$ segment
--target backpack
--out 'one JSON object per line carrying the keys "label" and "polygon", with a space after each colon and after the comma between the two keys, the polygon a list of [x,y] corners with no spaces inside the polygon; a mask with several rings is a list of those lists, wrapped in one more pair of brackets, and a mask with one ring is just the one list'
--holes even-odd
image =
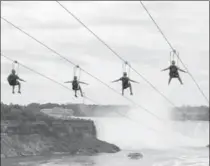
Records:
{"label": "backpack", "polygon": [[16,75],[14,75],[10,74],[7,79],[9,83],[10,82],[18,80],[17,79]]}

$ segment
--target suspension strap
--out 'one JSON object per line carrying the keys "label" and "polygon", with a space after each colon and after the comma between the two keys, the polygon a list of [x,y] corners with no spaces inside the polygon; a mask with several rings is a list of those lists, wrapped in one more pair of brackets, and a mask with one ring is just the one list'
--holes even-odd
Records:
{"label": "suspension strap", "polygon": [[172,61],[176,60],[175,59],[175,52],[177,51],[174,50],[170,52],[170,64],[172,64]]}
{"label": "suspension strap", "polygon": [[123,74],[125,71],[128,75],[129,77],[130,75],[130,70],[131,66],[126,60],[122,65]]}
{"label": "suspension strap", "polygon": [[14,69],[15,70],[17,75],[19,74],[19,65],[18,61],[14,60],[16,61],[13,61],[12,65],[12,69]]}
{"label": "suspension strap", "polygon": [[176,52],[177,58],[177,67],[179,67],[179,52]]}
{"label": "suspension strap", "polygon": [[80,80],[81,74],[81,67],[80,69],[79,65],[76,65],[74,68],[74,76],[77,76],[78,80]]}

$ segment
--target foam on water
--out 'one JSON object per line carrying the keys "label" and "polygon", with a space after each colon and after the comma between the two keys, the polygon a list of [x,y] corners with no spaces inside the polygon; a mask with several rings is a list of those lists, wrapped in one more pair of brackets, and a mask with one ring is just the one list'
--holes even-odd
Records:
{"label": "foam on water", "polygon": [[[208,127],[209,129],[208,123],[204,123],[201,125],[200,123],[194,122],[189,123],[187,127],[185,122],[176,122],[172,128],[171,132],[169,127],[165,128],[160,125],[150,126],[160,130],[161,132],[155,131],[148,129],[141,125],[137,123],[131,123],[129,120],[121,118],[96,118],[94,120],[96,125],[98,138],[105,141],[110,142],[117,145],[123,149],[132,149],[153,148],[151,149],[160,148],[185,147],[207,146],[209,140],[208,131]],[[198,131],[196,126],[199,126],[206,129]],[[194,134],[185,133],[185,130],[190,131]]]}
{"label": "foam on water", "polygon": [[158,96],[154,100],[154,95],[153,97],[152,105],[148,94],[148,97],[142,102],[150,112],[149,113],[141,109],[135,107],[130,109],[125,115],[127,118],[121,116],[113,118],[108,117],[98,118],[94,118],[97,130],[97,135],[99,139],[118,145],[121,149],[130,149],[155,148],[161,148],[184,147],[198,147],[207,145],[209,141],[209,123],[189,122],[176,122],[170,120],[170,107],[167,106],[165,101]]}
{"label": "foam on water", "polygon": [[[137,152],[135,151],[122,151],[118,153],[112,154],[102,154],[94,156],[77,156],[73,157],[73,156],[70,157],[68,156],[57,159],[48,159],[43,162],[33,162],[35,163],[29,166],[85,166],[105,166],[109,165],[120,166],[171,166],[187,166],[185,165],[194,166],[206,166],[209,164],[208,149],[194,149],[186,148],[188,149],[162,150],[141,150],[141,153],[143,153],[143,158],[139,160],[133,160],[126,156],[131,152]],[[26,161],[24,166],[28,166]]]}

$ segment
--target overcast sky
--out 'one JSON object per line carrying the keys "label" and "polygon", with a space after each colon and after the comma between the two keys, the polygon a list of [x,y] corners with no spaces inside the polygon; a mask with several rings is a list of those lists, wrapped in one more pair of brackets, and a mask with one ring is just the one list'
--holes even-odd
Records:
{"label": "overcast sky", "polygon": [[[173,80],[170,86],[167,85],[168,79],[168,71],[162,73],[160,70],[169,66],[169,54],[171,50],[147,14],[138,1],[108,2],[73,2],[62,1],[61,3],[64,5],[79,18],[102,39],[125,59],[137,70],[172,101],[176,106],[185,105],[201,105],[206,103],[196,86],[188,74],[180,73],[184,83],[182,87],[177,80]],[[113,80],[122,76],[122,61],[118,58],[63,9],[55,2],[46,1],[12,2],[1,2],[1,15],[33,36],[83,68],[109,85],[121,93],[121,83],[109,83]],[[209,96],[209,6],[208,2],[201,1],[193,2],[170,1],[166,2],[158,2],[152,1],[145,4],[173,46],[179,51],[181,59],[183,60],[207,96]],[[71,80],[73,76],[73,66],[13,27],[1,19],[1,52],[5,55],[60,82]],[[83,102],[82,98],[75,99],[72,92],[26,69],[20,67],[19,76],[28,82],[22,84],[22,94],[12,94],[12,89],[7,83],[6,79],[11,70],[11,62],[1,57],[1,100],[5,103],[11,103],[27,104],[33,102],[38,102],[42,103],[49,102],[63,103],[72,102]],[[166,107],[171,106],[139,76],[135,72],[131,71],[131,79],[141,82],[138,84],[133,84],[134,96],[130,97],[127,90],[125,94],[134,101],[147,108],[155,108],[159,105]],[[101,104],[131,104],[121,96],[115,93],[94,79],[82,72],[81,80],[89,83],[89,86],[81,86],[87,96]],[[71,84],[63,84],[66,85],[71,88]]]}

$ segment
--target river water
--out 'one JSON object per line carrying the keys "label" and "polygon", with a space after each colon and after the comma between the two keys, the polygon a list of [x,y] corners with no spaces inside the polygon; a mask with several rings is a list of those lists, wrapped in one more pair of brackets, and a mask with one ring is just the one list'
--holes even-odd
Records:
{"label": "river water", "polygon": [[[102,154],[95,156],[77,156],[73,157],[67,156],[41,157],[18,158],[10,159],[11,160],[6,159],[2,160],[2,166],[19,166],[17,165],[24,166],[209,166],[209,155],[208,148],[178,148],[176,149],[159,150],[153,149],[142,149],[138,151],[128,151],[124,150],[118,153],[114,154]],[[131,152],[139,152],[143,154],[143,158],[138,160],[132,159],[126,156]]]}
{"label": "river water", "polygon": [[[209,122],[194,122],[190,121],[180,122],[173,122],[170,127],[176,133],[171,133],[167,130],[163,130],[159,133],[151,130],[145,129],[128,122],[127,120],[119,118],[90,118],[94,120],[97,127],[98,137],[103,140],[116,144],[123,150],[118,153],[112,154],[101,154],[94,156],[71,156],[63,155],[47,157],[30,157],[7,159],[3,159],[1,165],[4,166],[71,166],[209,166],[209,148],[205,147],[209,142]],[[138,159],[130,159],[127,154],[137,152],[142,154],[144,158]],[[158,126],[158,130],[162,127]]]}

